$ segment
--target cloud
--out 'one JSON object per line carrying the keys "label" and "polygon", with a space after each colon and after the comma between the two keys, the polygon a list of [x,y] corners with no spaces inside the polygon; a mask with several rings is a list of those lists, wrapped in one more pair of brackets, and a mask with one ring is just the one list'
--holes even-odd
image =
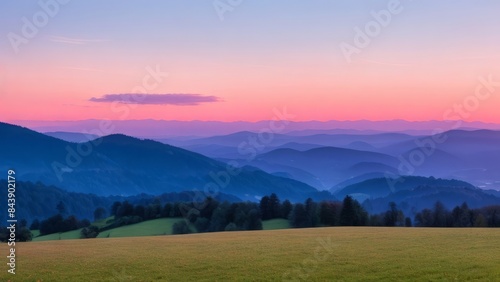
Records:
{"label": "cloud", "polygon": [[197,94],[141,94],[138,93],[134,94],[107,94],[97,98],[95,96],[88,101],[97,102],[117,102],[125,104],[133,104],[156,105],[178,105],[182,106],[189,105],[198,105],[202,103],[218,102],[222,101],[219,97],[213,96],[209,96]]}
{"label": "cloud", "polygon": [[58,36],[51,36],[50,39],[53,42],[69,44],[76,45],[83,45],[89,43],[102,42],[106,42],[110,40],[98,39],[87,39],[77,38],[73,38]]}

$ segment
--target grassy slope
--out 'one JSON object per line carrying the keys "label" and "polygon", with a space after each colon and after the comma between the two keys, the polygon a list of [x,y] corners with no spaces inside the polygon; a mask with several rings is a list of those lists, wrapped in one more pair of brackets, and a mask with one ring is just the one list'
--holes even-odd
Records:
{"label": "grassy slope", "polygon": [[110,220],[114,219],[114,216],[113,216],[103,219],[98,220],[93,222],[92,225],[94,225],[100,228],[104,227],[104,226],[108,225],[107,221]]}
{"label": "grassy slope", "polygon": [[98,236],[98,238],[115,237],[147,236],[162,235],[172,235],[172,228],[174,223],[183,219],[181,218],[161,218],[159,219],[152,220],[141,222],[136,224],[124,226],[116,228],[101,232]]}
{"label": "grassy slope", "polygon": [[81,229],[77,229],[79,230],[75,230],[61,233],[56,233],[37,237],[33,236],[33,241],[38,241],[57,240],[58,240],[79,239],[81,235]]}
{"label": "grassy slope", "polygon": [[263,229],[264,230],[270,230],[285,229],[290,228],[290,225],[288,220],[284,219],[274,219],[270,220],[262,221]]}
{"label": "grassy slope", "polygon": [[[54,241],[18,243],[16,254],[18,268],[15,278],[4,271],[0,272],[0,279],[13,278],[17,281],[100,281],[213,281],[256,280],[277,281],[283,278],[302,278],[308,281],[374,281],[461,281],[468,280],[493,281],[499,277],[498,256],[500,252],[500,229],[456,229],[336,227],[332,228],[296,229],[244,232],[227,232],[166,236]],[[331,238],[331,247],[324,248],[319,240],[327,241]],[[1,244],[0,253],[7,253],[7,244]]]}
{"label": "grassy slope", "polygon": [[[104,231],[99,234],[97,238],[129,237],[142,236],[168,235],[172,235],[172,227],[175,222],[182,220],[182,218],[162,218],[160,219],[150,220],[135,224],[120,227]],[[33,241],[59,240],[70,239],[79,239],[81,229],[62,233],[53,234],[37,237],[40,234],[38,230],[33,231]],[[290,228],[288,220],[282,219],[275,219],[271,220],[263,221],[263,230],[273,230]],[[93,225],[101,227],[106,225],[106,221],[113,218],[108,218],[94,222]],[[191,227],[193,233],[196,232],[195,228]]]}
{"label": "grassy slope", "polygon": [[34,238],[40,235],[40,231],[38,230],[31,230],[31,231],[33,238]]}
{"label": "grassy slope", "polygon": [[[172,227],[175,222],[182,220],[182,218],[162,218],[160,219],[150,220],[135,224],[120,227],[104,231],[99,234],[98,238],[117,237],[151,236],[160,235],[172,235]],[[80,235],[81,229],[72,231],[35,237],[39,235],[39,231],[37,230],[32,231],[33,235],[33,241],[61,240],[70,239],[79,239]],[[106,225],[105,221],[111,218],[98,221],[93,223],[93,225],[102,226]],[[195,232],[194,227],[191,231]]]}

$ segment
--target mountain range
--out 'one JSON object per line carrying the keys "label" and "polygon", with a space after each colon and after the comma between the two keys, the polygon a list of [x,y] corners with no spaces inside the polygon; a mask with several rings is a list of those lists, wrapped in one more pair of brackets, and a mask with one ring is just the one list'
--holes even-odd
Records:
{"label": "mountain range", "polygon": [[467,201],[472,207],[490,204],[500,204],[500,165],[500,132],[491,130],[451,130],[438,135],[414,135],[398,132],[361,131],[340,129],[336,130],[315,129],[268,135],[267,139],[257,132],[245,131],[207,137],[194,137],[145,139],[119,134],[102,136],[73,132],[51,132],[44,134],[12,124],[0,123],[0,132],[4,138],[0,139],[0,170],[15,169],[18,180],[37,182],[58,187],[66,191],[104,196],[130,196],[144,193],[152,195],[175,192],[190,191],[197,196],[215,196],[222,194],[242,200],[258,201],[262,196],[275,193],[282,199],[301,202],[310,197],[316,200],[341,200],[348,194],[362,202],[370,212],[384,211],[391,200],[399,203],[408,212],[430,206],[438,199],[450,207]]}
{"label": "mountain range", "polygon": [[[355,179],[363,180],[388,174],[394,176],[400,175],[429,176],[467,181],[480,188],[500,190],[500,182],[498,176],[500,172],[500,131],[486,130],[451,130],[439,134],[423,135],[418,136],[400,133],[332,134],[295,135],[285,134],[274,134],[270,143],[259,143],[259,134],[245,131],[231,134],[204,138],[193,138],[178,140],[159,139],[159,141],[176,145],[226,162],[233,160],[244,162],[274,174],[278,173],[308,184],[320,190],[340,189]],[[252,142],[258,144],[251,146]]]}
{"label": "mountain range", "polygon": [[[89,134],[106,135],[119,133],[144,138],[173,138],[189,136],[207,137],[217,135],[225,135],[241,131],[247,131],[258,132],[264,129],[269,129],[273,120],[266,120],[255,122],[236,121],[232,122],[214,121],[197,121],[155,120],[151,119],[139,120],[105,120],[91,119],[89,120],[67,121],[39,121],[29,120],[9,121],[9,123],[25,126],[40,132],[52,132],[56,131],[71,132],[85,132]],[[325,121],[297,121],[289,120],[286,108],[274,110],[275,119],[285,122],[286,126],[276,133],[284,133],[292,135],[337,134],[370,134],[388,132],[398,132],[413,135],[429,135],[438,128],[446,130],[461,128],[469,130],[479,129],[500,130],[500,125],[496,124],[480,122],[448,121],[413,121],[397,120],[375,121],[364,120],[350,121],[339,121],[335,120]],[[103,132],[99,130],[101,122],[111,123],[110,132]]]}
{"label": "mountain range", "polygon": [[318,192],[315,188],[298,181],[273,175],[252,167],[233,168],[224,163],[199,154],[151,140],[143,140],[119,134],[107,136],[83,143],[68,142],[17,126],[1,123],[0,131],[5,138],[0,139],[0,155],[2,159],[0,169],[15,169],[18,179],[26,181],[38,181],[74,192],[93,193],[99,195],[132,195],[142,193],[154,194],[192,190],[197,190],[204,195],[211,195],[220,192],[231,194],[241,198],[254,200],[273,192],[284,198],[292,200],[301,200],[305,197],[322,198],[327,194]]}

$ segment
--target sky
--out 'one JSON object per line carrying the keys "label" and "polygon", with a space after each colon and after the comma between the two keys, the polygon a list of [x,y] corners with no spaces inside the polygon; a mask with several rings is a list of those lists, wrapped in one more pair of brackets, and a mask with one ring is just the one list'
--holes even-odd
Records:
{"label": "sky", "polygon": [[0,121],[64,121],[94,119],[128,120],[143,119],[173,120],[254,121],[272,119],[275,109],[286,108],[296,121],[319,120],[384,120],[401,119],[413,121],[456,119],[500,123],[500,38],[498,34],[500,1],[424,0],[379,1],[279,0],[136,1],[60,0],[21,1],[0,1]]}

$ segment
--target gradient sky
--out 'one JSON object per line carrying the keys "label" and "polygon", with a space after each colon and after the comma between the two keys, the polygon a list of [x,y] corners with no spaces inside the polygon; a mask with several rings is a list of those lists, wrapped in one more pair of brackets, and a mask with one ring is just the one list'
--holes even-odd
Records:
{"label": "gradient sky", "polygon": [[[9,1],[0,2],[0,121],[39,120],[132,119],[255,121],[273,118],[273,109],[286,107],[296,120],[443,120],[443,114],[472,96],[482,75],[500,82],[500,15],[500,1],[423,0],[419,1],[401,0],[401,13],[392,15],[391,22],[348,62],[339,47],[342,41],[354,45],[355,27],[363,29],[373,18],[370,12],[385,9],[390,1],[270,0],[247,0],[225,13],[222,21],[214,7],[214,1],[128,1],[74,0],[59,7],[59,11],[31,38],[15,52],[8,35],[13,33],[22,36],[23,16],[33,23],[33,16],[43,10],[37,1]],[[158,68],[169,75],[147,92],[153,94],[196,94],[215,97],[214,101],[187,104],[121,105],[129,107],[129,111],[118,111],[103,99],[104,95],[133,93],[134,88],[142,85],[148,68]],[[464,120],[500,123],[500,85],[494,93],[463,116]]]}

